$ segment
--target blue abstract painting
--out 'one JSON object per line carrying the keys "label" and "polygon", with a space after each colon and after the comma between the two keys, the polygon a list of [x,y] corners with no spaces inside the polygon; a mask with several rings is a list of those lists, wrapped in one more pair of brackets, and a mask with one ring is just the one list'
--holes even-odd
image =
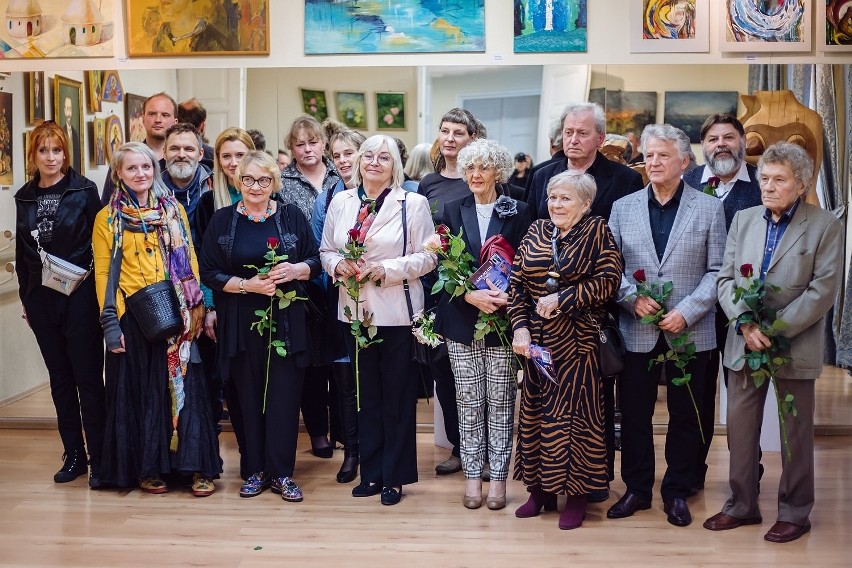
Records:
{"label": "blue abstract painting", "polygon": [[485,52],[484,0],[305,0],[305,55],[324,54]]}
{"label": "blue abstract painting", "polygon": [[514,0],[514,52],[587,52],[587,0]]}

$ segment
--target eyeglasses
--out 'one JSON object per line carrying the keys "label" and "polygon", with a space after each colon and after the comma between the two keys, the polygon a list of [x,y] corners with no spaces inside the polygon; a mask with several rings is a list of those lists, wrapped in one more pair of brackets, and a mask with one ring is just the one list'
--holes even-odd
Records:
{"label": "eyeglasses", "polygon": [[373,163],[377,161],[380,164],[385,166],[390,164],[392,161],[392,155],[384,153],[379,154],[366,153],[362,155],[362,160],[366,163]]}
{"label": "eyeglasses", "polygon": [[271,177],[265,176],[259,178],[255,178],[249,175],[245,175],[240,177],[241,183],[246,187],[252,187],[256,183],[260,188],[264,189],[270,186],[273,180]]}

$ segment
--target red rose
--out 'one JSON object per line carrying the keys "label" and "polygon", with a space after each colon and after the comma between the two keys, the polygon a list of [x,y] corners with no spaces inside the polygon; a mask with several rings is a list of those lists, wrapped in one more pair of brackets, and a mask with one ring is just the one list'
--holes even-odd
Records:
{"label": "red rose", "polygon": [[708,186],[713,187],[711,188],[716,188],[719,186],[720,182],[720,178],[713,176],[708,179]]}
{"label": "red rose", "polygon": [[444,236],[449,234],[450,232],[449,228],[445,225],[441,224],[436,228],[436,232],[440,235]]}
{"label": "red rose", "polygon": [[447,252],[449,248],[449,239],[446,235],[441,235],[440,237],[441,247],[443,252]]}
{"label": "red rose", "polygon": [[741,275],[746,278],[748,278],[752,277],[753,273],[753,265],[748,263],[744,263],[746,264],[741,265],[740,270]]}
{"label": "red rose", "polygon": [[643,283],[646,281],[646,277],[644,269],[637,269],[633,274],[634,279],[638,283]]}
{"label": "red rose", "polygon": [[279,239],[275,237],[269,237],[267,240],[267,244],[268,248],[273,249],[277,249],[277,248],[279,244]]}
{"label": "red rose", "polygon": [[357,242],[359,235],[359,230],[354,228],[353,228],[348,231],[348,236],[351,241],[356,242]]}

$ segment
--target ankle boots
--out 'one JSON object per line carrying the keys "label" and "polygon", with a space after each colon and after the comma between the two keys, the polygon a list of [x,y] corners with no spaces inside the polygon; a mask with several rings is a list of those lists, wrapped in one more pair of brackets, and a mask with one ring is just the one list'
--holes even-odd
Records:
{"label": "ankle boots", "polygon": [[527,502],[516,510],[515,515],[519,518],[528,518],[537,516],[543,507],[546,510],[552,511],[556,510],[556,495],[544,492],[538,485],[530,487],[530,496]]}
{"label": "ankle boots", "polygon": [[54,476],[55,483],[65,483],[73,481],[80,476],[88,474],[88,462],[85,450],[79,449],[70,451],[63,455],[64,463],[62,467]]}

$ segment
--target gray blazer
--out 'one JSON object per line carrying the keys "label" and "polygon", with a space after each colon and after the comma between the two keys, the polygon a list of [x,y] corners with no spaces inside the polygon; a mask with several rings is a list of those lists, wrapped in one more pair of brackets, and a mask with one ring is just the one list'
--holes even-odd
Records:
{"label": "gray blazer", "polygon": [[[624,273],[617,301],[626,312],[620,319],[620,326],[628,351],[642,353],[650,352],[656,344],[660,330],[655,326],[641,323],[634,311],[636,284],[632,274],[639,269],[644,269],[649,282],[668,281],[673,283],[672,293],[666,303],[668,310],[677,309],[684,317],[698,352],[713,349],[716,345],[714,321],[716,299],[716,276],[721,266],[726,232],[722,202],[685,184],[677,213],[662,260],[658,260],[651,232],[648,204],[649,187],[615,201],[609,222],[614,238],[624,257]],[[666,340],[671,346],[671,334],[666,333]]]}
{"label": "gray blazer", "polygon": [[[822,368],[824,345],[824,317],[835,301],[841,279],[843,244],[842,223],[831,213],[801,201],[783,236],[769,266],[766,283],[780,287],[778,292],[768,291],[765,297],[767,305],[778,310],[778,317],[789,325],[782,334],[791,338],[791,362],[779,369],[778,378],[812,380],[818,377]],[[735,319],[747,310],[744,303],[733,304],[733,289],[737,286],[745,287],[746,280],[739,271],[742,264],[749,263],[753,265],[755,273],[759,272],[763,257],[767,223],[763,218],[765,207],[757,206],[738,212],[733,220],[725,249],[723,265],[718,277],[718,290],[719,302],[728,318]],[[742,369],[745,340],[741,335],[732,330],[728,334],[723,361],[724,366],[737,371]]]}

